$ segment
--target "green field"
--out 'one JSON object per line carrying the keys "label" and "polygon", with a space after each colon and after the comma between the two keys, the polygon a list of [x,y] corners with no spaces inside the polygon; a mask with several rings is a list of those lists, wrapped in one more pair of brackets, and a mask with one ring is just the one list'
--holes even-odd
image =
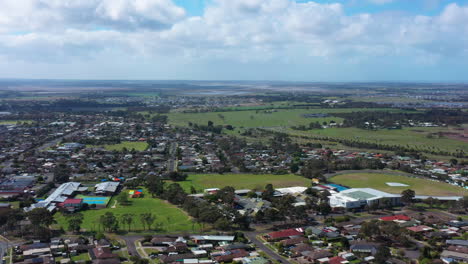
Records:
{"label": "green field", "polygon": [[289,174],[284,175],[262,174],[190,174],[186,181],[176,183],[180,184],[183,188],[189,193],[192,185],[199,192],[209,188],[222,188],[226,186],[231,186],[237,189],[250,189],[263,190],[266,185],[270,183],[275,187],[282,187],[305,186],[307,187],[311,185],[310,180],[300,176]]}
{"label": "green field", "polygon": [[29,123],[27,124],[34,122],[31,120],[0,120],[0,125],[8,125],[17,124],[18,122],[23,123]]}
{"label": "green field", "polygon": [[[440,196],[463,196],[468,195],[468,191],[458,187],[444,183],[425,179],[394,175],[375,173],[352,173],[348,174],[344,174],[335,176],[330,179],[332,182],[354,188],[374,188],[385,192],[398,194],[407,189],[411,189],[415,191],[417,195]],[[405,184],[409,187],[392,187],[385,184],[388,182],[392,182]]]}
{"label": "green field", "polygon": [[371,130],[367,130],[356,128],[339,128],[317,129],[306,131],[297,131],[290,129],[282,131],[293,135],[297,135],[326,137],[346,139],[350,139],[358,141],[392,145],[410,146],[424,150],[440,150],[454,152],[458,149],[463,149],[465,153],[468,152],[468,143],[448,138],[428,138],[427,135],[431,133],[444,132],[448,132],[449,128],[435,127],[430,127],[424,128],[420,127],[414,128],[406,128],[395,130],[382,129],[377,131]]}
{"label": "green field", "polygon": [[[123,206],[115,203],[113,198],[105,209],[83,211],[84,219],[82,229],[89,231],[98,231],[102,230],[99,223],[99,218],[107,212],[111,212],[118,217],[124,214],[127,213],[134,215],[134,219],[131,227],[131,231],[143,231],[143,226],[140,221],[139,216],[142,213],[152,212],[157,218],[155,223],[162,223],[162,232],[188,232],[192,231],[192,222],[188,215],[177,207],[159,199],[153,198],[144,189],[145,197],[143,198],[130,198],[131,205]],[[65,217],[60,213],[56,213],[55,217],[58,224],[66,230],[67,228],[67,222]],[[127,226],[121,224],[119,229],[127,230]],[[194,228],[196,229],[199,227],[195,224]],[[112,208],[114,204],[116,207]]]}
{"label": "green field", "polygon": [[136,149],[134,150],[138,151],[143,151],[147,149],[148,147],[148,143],[146,142],[138,142],[128,141],[124,141],[119,144],[105,145],[87,145],[88,148],[103,148],[110,151],[121,151],[125,148],[128,150]]}
{"label": "green field", "polygon": [[[331,116],[334,113],[342,113],[362,111],[399,111],[401,110],[389,109],[337,109],[327,108],[325,109],[287,109],[265,110],[218,112],[190,113],[168,113],[169,123],[178,126],[187,126],[189,122],[206,125],[210,121],[214,122],[215,125],[225,125],[230,124],[237,128],[244,127],[244,128],[269,127],[288,127],[302,125],[307,125],[313,122],[329,122],[333,120],[336,122],[342,122],[341,118]],[[309,118],[303,117],[303,114],[316,114],[319,113],[323,113],[330,114],[330,117],[322,118]]]}

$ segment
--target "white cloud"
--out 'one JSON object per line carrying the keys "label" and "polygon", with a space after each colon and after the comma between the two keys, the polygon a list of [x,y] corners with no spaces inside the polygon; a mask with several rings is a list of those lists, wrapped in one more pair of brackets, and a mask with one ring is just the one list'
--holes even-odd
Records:
{"label": "white cloud", "polygon": [[99,28],[107,28],[115,30],[135,30],[143,28],[150,29],[163,29],[171,26],[185,17],[185,10],[173,4],[171,0],[20,0],[2,0],[0,3],[0,32],[35,31],[50,31],[65,30],[69,28],[84,28],[89,30]]}
{"label": "white cloud", "polygon": [[155,65],[164,65],[164,59],[182,64],[218,60],[245,64],[252,63],[270,63],[293,65],[300,62],[302,66],[315,62],[344,63],[349,62],[355,65],[380,58],[400,60],[417,63],[430,61],[432,65],[445,58],[467,56],[468,38],[468,7],[450,4],[437,16],[417,16],[383,13],[347,15],[342,4],[297,3],[291,0],[213,0],[202,16],[187,17],[185,11],[168,0],[3,0],[0,4],[0,55],[12,60],[54,62],[61,62],[73,60],[83,61],[92,58],[102,58],[102,54],[121,54],[126,57],[154,60]]}

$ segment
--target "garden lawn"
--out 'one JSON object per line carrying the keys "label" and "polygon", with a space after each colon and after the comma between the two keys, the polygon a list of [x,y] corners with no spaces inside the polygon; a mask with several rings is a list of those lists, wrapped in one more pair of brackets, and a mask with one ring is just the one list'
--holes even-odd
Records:
{"label": "garden lawn", "polygon": [[[126,207],[115,203],[113,198],[106,209],[91,210],[83,211],[84,221],[81,228],[90,231],[97,231],[102,230],[99,223],[99,218],[107,212],[112,212],[118,219],[124,214],[128,213],[134,216],[130,231],[144,231],[139,216],[142,213],[146,213],[150,212],[157,216],[155,223],[162,223],[162,228],[161,232],[170,233],[192,231],[192,222],[188,215],[183,211],[175,206],[160,199],[152,198],[144,188],[144,198],[131,198],[128,200],[132,203]],[[56,213],[55,218],[60,226],[67,230],[67,222],[65,217],[60,213]],[[120,230],[127,230],[128,226],[120,224]],[[198,229],[198,225],[195,225],[194,229]],[[116,207],[112,208],[114,204]]]}
{"label": "garden lawn", "polygon": [[[390,193],[399,194],[404,190],[411,189],[415,191],[416,195],[439,196],[461,196],[468,195],[468,190],[445,183],[429,180],[430,179],[415,178],[403,176],[375,173],[351,173],[349,174],[344,174],[335,176],[330,179],[332,182],[354,188],[372,188]],[[392,182],[405,184],[410,186],[404,187],[393,187],[386,184],[388,182]]]}
{"label": "garden lawn", "polygon": [[124,141],[119,144],[103,145],[87,145],[88,148],[94,148],[101,147],[107,150],[112,151],[121,151],[125,148],[128,150],[136,149],[134,150],[139,151],[143,151],[147,149],[148,147],[148,143],[146,142],[138,142],[128,141]]}
{"label": "garden lawn", "polygon": [[291,174],[282,175],[264,174],[190,174],[186,181],[176,183],[180,184],[186,192],[190,193],[191,185],[199,192],[200,192],[208,188],[222,188],[230,185],[236,189],[250,189],[263,190],[266,185],[270,183],[276,188],[284,187],[303,186],[307,187],[311,185],[311,181],[303,177]]}
{"label": "garden lawn", "polygon": [[91,260],[89,253],[84,253],[74,256],[71,257],[71,260],[75,262],[80,261],[84,261],[82,262],[86,261]]}

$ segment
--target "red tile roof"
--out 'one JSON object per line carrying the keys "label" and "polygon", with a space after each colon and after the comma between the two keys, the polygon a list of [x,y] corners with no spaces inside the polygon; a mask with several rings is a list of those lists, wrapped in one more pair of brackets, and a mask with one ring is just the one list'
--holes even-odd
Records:
{"label": "red tile roof", "polygon": [[267,237],[271,239],[276,239],[292,237],[296,236],[300,236],[303,234],[303,230],[301,229],[285,229],[287,230],[283,230],[274,232],[267,234]]}
{"label": "red tile roof", "polygon": [[329,259],[328,263],[331,264],[340,264],[345,261],[347,260],[341,257],[337,256],[335,257],[333,257]]}
{"label": "red tile roof", "polygon": [[395,216],[391,216],[381,217],[380,220],[385,221],[398,221],[396,220],[405,221],[410,221],[411,219],[411,218],[405,215],[393,215]]}
{"label": "red tile roof", "polygon": [[78,205],[82,203],[83,199],[74,199],[68,198],[70,199],[66,199],[63,203],[59,203],[58,206],[61,207],[65,206],[66,205],[74,204]]}
{"label": "red tile roof", "polygon": [[433,230],[433,228],[423,225],[419,225],[421,226],[408,227],[407,229],[413,232],[422,232],[429,231]]}

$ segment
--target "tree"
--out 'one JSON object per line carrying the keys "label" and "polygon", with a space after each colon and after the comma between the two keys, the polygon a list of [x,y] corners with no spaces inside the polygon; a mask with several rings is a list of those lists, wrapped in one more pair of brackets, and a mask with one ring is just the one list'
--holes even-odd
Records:
{"label": "tree", "polygon": [[331,196],[331,193],[327,190],[323,190],[325,191],[321,191],[319,194],[319,197],[321,202],[328,202],[329,200],[329,196]]}
{"label": "tree", "polygon": [[164,192],[164,196],[170,203],[174,204],[179,205],[183,204],[187,196],[187,195],[183,189],[179,184],[175,183],[169,185],[167,189]]}
{"label": "tree", "polygon": [[225,218],[219,218],[215,223],[214,225],[216,229],[221,230],[227,230],[231,229],[231,226],[230,221]]}
{"label": "tree", "polygon": [[350,244],[348,239],[346,237],[342,237],[340,243],[341,241],[341,245],[344,250],[348,250],[350,248]]}
{"label": "tree", "polygon": [[467,210],[468,208],[468,196],[464,196],[464,197],[456,202],[456,206],[461,209]]}
{"label": "tree", "polygon": [[402,195],[401,199],[404,204],[412,204],[415,196],[415,194],[414,190],[409,189],[402,191]]}
{"label": "tree", "polygon": [[186,180],[188,176],[187,174],[174,171],[173,171],[169,173],[168,177],[173,181],[184,181]]}
{"label": "tree", "polygon": [[128,231],[130,231],[131,225],[133,221],[133,215],[128,213],[121,215],[121,222],[127,225],[128,227]]}
{"label": "tree", "polygon": [[69,167],[67,167],[67,165],[63,163],[60,163],[55,167],[53,172],[54,174],[54,179],[56,183],[64,183],[69,181],[69,177],[71,173],[71,171]]}
{"label": "tree", "polygon": [[267,184],[264,191],[262,193],[261,198],[265,200],[271,201],[273,199],[275,191],[272,184]]}
{"label": "tree", "polygon": [[225,204],[231,205],[234,201],[235,195],[235,190],[234,188],[230,186],[226,186],[218,191],[216,194],[218,198],[219,199]]}
{"label": "tree", "polygon": [[141,213],[140,216],[140,220],[142,223],[144,227],[148,227],[148,229],[150,229],[152,225],[155,221],[156,220],[156,216],[151,213]]}
{"label": "tree", "polygon": [[67,218],[68,224],[68,231],[74,232],[77,233],[80,231],[82,223],[84,218],[82,214],[80,213],[76,213],[74,214],[69,215],[65,218]]}
{"label": "tree", "polygon": [[380,229],[377,221],[375,220],[371,220],[373,221],[365,222],[361,225],[361,227],[359,235],[360,237],[372,239],[375,235],[376,236],[380,235]]}
{"label": "tree", "polygon": [[117,202],[121,205],[127,205],[129,204],[128,195],[126,192],[122,191],[116,198]]}
{"label": "tree", "polygon": [[327,216],[332,210],[332,209],[328,203],[327,202],[323,202],[318,205],[317,210],[321,215]]}
{"label": "tree", "polygon": [[105,231],[109,231],[110,232],[118,230],[118,222],[116,217],[115,216],[112,212],[107,212],[99,218],[99,221]]}
{"label": "tree", "polygon": [[28,220],[29,219],[30,220],[32,225],[37,226],[47,227],[49,226],[55,222],[55,220],[51,212],[50,212],[45,208],[36,208],[27,213]]}
{"label": "tree", "polygon": [[375,258],[375,262],[378,263],[386,263],[387,260],[391,257],[391,253],[389,248],[385,246],[379,246],[376,253]]}
{"label": "tree", "polygon": [[144,231],[145,229],[146,231],[146,219],[144,213],[143,213],[139,215],[140,222],[142,223]]}
{"label": "tree", "polygon": [[152,194],[153,197],[161,196],[163,194],[164,190],[164,183],[160,177],[156,175],[148,175],[146,181],[146,186],[148,190],[149,193]]}

